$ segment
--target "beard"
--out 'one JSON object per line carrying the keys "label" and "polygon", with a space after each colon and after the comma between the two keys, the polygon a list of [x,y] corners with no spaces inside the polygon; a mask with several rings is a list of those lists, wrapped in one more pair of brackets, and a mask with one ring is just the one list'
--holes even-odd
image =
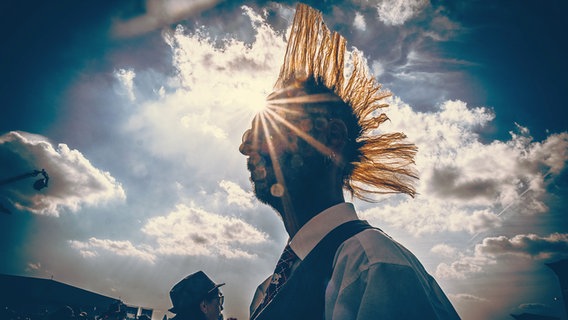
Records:
{"label": "beard", "polygon": [[275,208],[281,201],[281,196],[283,195],[278,196],[279,194],[272,191],[277,188],[278,188],[279,182],[278,182],[272,166],[267,166],[261,169],[264,173],[264,177],[259,177],[253,170],[252,172],[250,180],[252,184],[255,196],[260,202],[271,206]]}
{"label": "beard", "polygon": [[327,169],[325,162],[325,158],[320,152],[315,152],[307,156],[296,153],[289,152],[282,155],[278,158],[284,181],[278,181],[274,168],[273,162],[268,155],[263,157],[260,166],[249,165],[248,167],[251,174],[251,181],[256,198],[261,202],[270,206],[277,210],[282,207],[284,197],[289,197],[295,199],[294,194],[301,194],[310,191],[310,186],[313,179],[321,179],[322,171]]}

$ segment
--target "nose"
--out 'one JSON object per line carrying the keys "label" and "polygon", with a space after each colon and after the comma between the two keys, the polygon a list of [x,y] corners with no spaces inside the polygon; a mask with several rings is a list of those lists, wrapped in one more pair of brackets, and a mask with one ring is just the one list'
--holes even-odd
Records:
{"label": "nose", "polygon": [[244,155],[246,156],[250,154],[251,153],[252,143],[252,131],[251,129],[247,129],[244,133],[242,137],[242,141],[239,147],[239,152]]}

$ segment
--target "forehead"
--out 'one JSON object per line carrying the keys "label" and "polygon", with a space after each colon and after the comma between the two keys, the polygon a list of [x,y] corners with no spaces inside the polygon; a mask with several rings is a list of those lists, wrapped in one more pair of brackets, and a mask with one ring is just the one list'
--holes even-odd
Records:
{"label": "forehead", "polygon": [[299,120],[303,120],[309,118],[327,117],[330,115],[329,108],[322,104],[317,105],[311,104],[288,104],[290,105],[274,106],[269,106],[265,112],[268,113],[267,116],[273,115],[276,117],[280,117],[286,120],[290,121]]}
{"label": "forehead", "polygon": [[272,106],[268,106],[267,109],[260,113],[253,119],[251,127],[252,131],[264,133],[278,132],[282,134],[286,133],[303,131],[308,133],[314,126],[319,127],[323,126],[315,124],[327,123],[330,120],[331,116],[328,108],[322,104],[314,105],[290,104],[291,105]]}
{"label": "forehead", "polygon": [[303,117],[310,114],[324,114],[328,112],[328,106],[342,101],[340,97],[331,90],[320,84],[310,81],[305,82],[299,81],[293,81],[283,88],[272,92],[267,98],[267,109],[278,113],[290,118],[293,118],[298,116]]}

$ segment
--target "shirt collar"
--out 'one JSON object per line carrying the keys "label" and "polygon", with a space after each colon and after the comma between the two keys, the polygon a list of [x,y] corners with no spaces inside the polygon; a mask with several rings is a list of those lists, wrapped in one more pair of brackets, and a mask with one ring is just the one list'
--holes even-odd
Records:
{"label": "shirt collar", "polygon": [[336,227],[346,222],[359,219],[358,218],[352,203],[341,203],[328,208],[321,212],[308,221],[295,235],[290,241],[289,245],[297,256],[302,260],[306,257],[315,246],[331,231]]}

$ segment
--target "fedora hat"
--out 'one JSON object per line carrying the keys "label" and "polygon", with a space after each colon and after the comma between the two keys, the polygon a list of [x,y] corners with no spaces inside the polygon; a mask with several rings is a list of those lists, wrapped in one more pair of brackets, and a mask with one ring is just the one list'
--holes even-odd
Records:
{"label": "fedora hat", "polygon": [[178,313],[191,310],[192,306],[196,305],[210,293],[226,283],[216,284],[201,270],[186,277],[177,283],[170,291],[170,296],[173,306],[173,307],[168,310],[173,313]]}

